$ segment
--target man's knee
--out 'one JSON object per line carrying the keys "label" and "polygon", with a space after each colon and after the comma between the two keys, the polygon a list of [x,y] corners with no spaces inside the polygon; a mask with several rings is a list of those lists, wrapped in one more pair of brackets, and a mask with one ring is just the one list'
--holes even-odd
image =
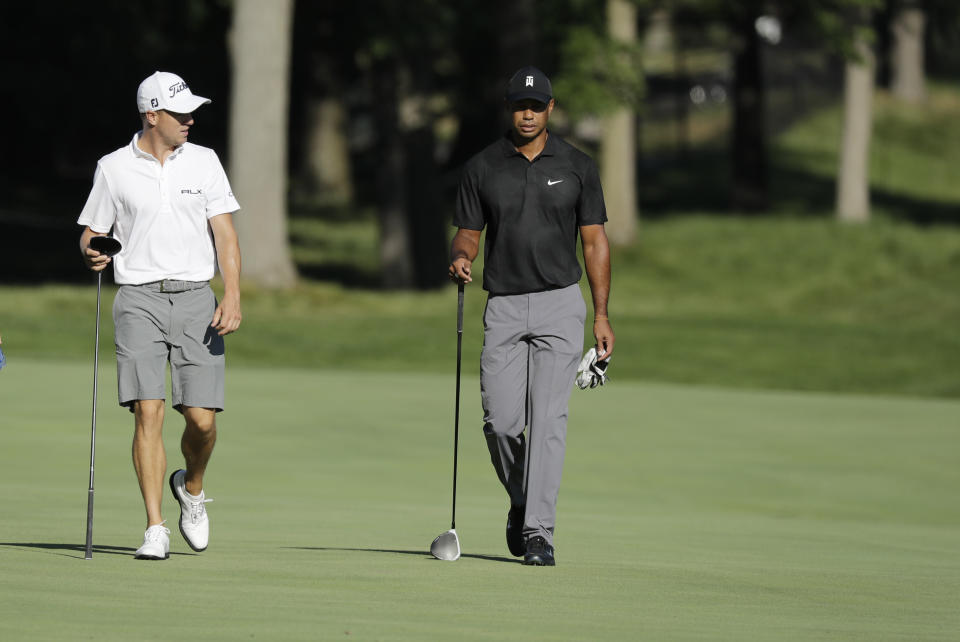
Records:
{"label": "man's knee", "polygon": [[488,438],[497,438],[507,436],[512,437],[516,437],[523,432],[525,425],[521,417],[505,417],[488,413],[483,425],[483,429],[484,435]]}
{"label": "man's knee", "polygon": [[216,413],[212,409],[198,408],[185,408],[183,413],[187,430],[206,437],[214,435],[216,431]]}
{"label": "man's knee", "polygon": [[483,427],[484,434],[488,437],[505,436],[515,437],[522,433],[526,424],[526,396],[523,391],[505,387],[500,382],[490,383],[482,390],[481,398],[482,406],[484,410]]}
{"label": "man's knee", "polygon": [[134,402],[133,409],[137,425],[149,428],[156,428],[162,425],[164,414],[164,400],[160,399],[149,399],[147,400],[138,400]]}

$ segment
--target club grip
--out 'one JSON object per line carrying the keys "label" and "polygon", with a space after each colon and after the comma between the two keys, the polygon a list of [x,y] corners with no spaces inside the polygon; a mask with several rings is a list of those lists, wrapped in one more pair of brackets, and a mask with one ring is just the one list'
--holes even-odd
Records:
{"label": "club grip", "polygon": [[463,326],[463,317],[464,297],[465,285],[463,281],[458,281],[458,300],[457,323],[457,330],[458,334],[462,334]]}

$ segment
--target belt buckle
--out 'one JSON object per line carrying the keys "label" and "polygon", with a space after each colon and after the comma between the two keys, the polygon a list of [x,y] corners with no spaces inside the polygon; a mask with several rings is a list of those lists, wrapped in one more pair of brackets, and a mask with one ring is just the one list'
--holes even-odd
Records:
{"label": "belt buckle", "polygon": [[160,286],[160,291],[161,293],[165,293],[166,292],[165,287],[165,280],[160,280],[159,284]]}

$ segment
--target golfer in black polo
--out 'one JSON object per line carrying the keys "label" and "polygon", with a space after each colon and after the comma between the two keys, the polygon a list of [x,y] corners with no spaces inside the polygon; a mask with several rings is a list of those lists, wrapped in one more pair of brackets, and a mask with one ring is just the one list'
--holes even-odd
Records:
{"label": "golfer in black polo", "polygon": [[593,331],[601,358],[612,356],[615,337],[606,313],[610,282],[609,248],[604,229],[606,214],[597,168],[592,159],[546,129],[554,104],[550,80],[538,69],[526,66],[515,73],[507,85],[506,104],[511,123],[508,133],[467,162],[460,182],[454,225],[459,228],[451,245],[450,277],[471,283],[473,262],[478,254],[481,231],[486,228],[483,286],[489,293],[484,318],[484,342],[481,359],[481,390],[484,413],[484,432],[494,467],[511,500],[506,532],[509,551],[529,565],[555,565],[553,538],[558,494],[564,456],[568,404],[582,350],[586,307],[578,285],[582,274],[575,251],[579,231],[594,310]]}

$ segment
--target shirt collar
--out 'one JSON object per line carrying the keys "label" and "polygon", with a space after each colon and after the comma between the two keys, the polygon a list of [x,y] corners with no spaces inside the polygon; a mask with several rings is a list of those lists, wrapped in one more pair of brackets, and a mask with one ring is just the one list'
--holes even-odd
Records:
{"label": "shirt collar", "polygon": [[557,149],[555,139],[555,135],[551,134],[548,128],[548,136],[544,148],[539,156],[552,156],[556,155]]}
{"label": "shirt collar", "polygon": [[[151,160],[159,162],[153,155],[139,148],[137,143],[142,134],[142,130],[134,134],[130,144],[130,147],[135,157]],[[172,160],[181,154],[185,146],[186,145],[181,145],[174,150],[167,158],[167,160]]]}
{"label": "shirt collar", "polygon": [[[511,132],[508,130],[501,139],[501,147],[505,156],[508,157],[515,155],[522,155],[516,148],[513,141]],[[547,129],[548,136],[543,149],[537,157],[550,156],[554,156],[557,152],[557,148],[554,135]]]}

